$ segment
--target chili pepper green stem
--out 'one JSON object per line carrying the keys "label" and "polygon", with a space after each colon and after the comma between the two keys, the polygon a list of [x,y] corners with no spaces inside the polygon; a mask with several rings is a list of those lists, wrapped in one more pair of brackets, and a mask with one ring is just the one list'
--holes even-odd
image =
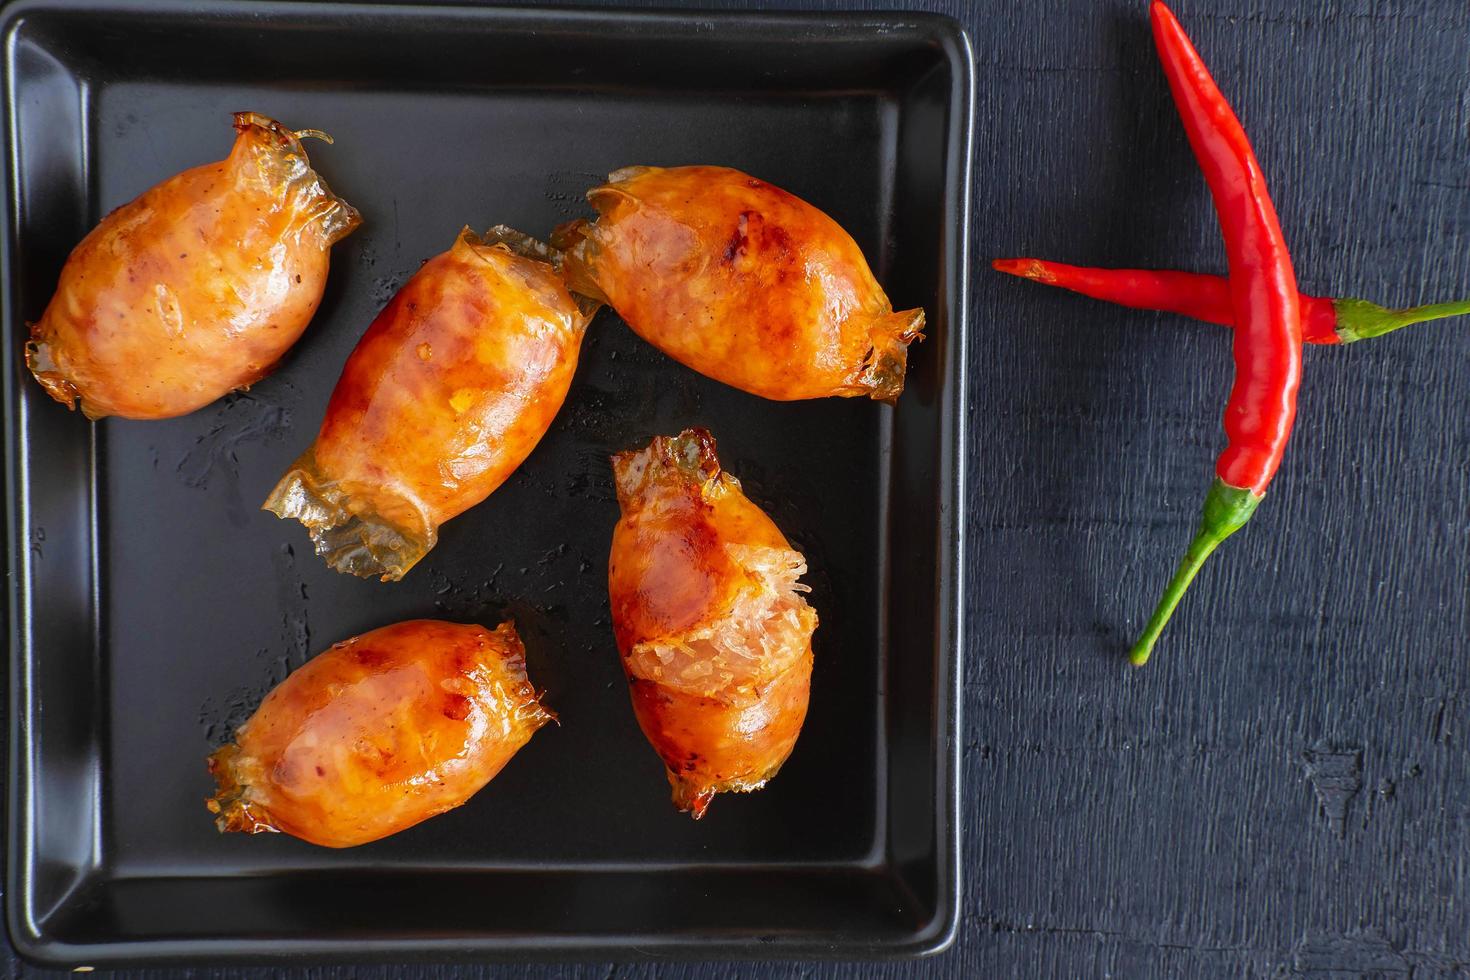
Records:
{"label": "chili pepper green stem", "polygon": [[1412,324],[1461,315],[1470,314],[1470,299],[1432,304],[1402,309],[1389,309],[1361,299],[1340,298],[1333,301],[1337,317],[1336,331],[1343,343],[1376,337]]}
{"label": "chili pepper green stem", "polygon": [[1134,666],[1144,665],[1184,594],[1208,558],[1221,543],[1249,520],[1262,498],[1249,490],[1230,486],[1217,478],[1206,497],[1198,531],[1139,639],[1130,652],[1129,659]]}

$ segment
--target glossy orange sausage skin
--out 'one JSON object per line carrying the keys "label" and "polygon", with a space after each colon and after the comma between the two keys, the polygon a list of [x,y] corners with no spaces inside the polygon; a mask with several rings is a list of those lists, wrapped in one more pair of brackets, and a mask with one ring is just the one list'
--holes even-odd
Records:
{"label": "glossy orange sausage skin", "polygon": [[613,536],[609,567],[609,588],[614,631],[639,725],[665,765],[676,805],[699,819],[716,793],[754,791],[775,775],[793,749],[807,712],[812,664],[811,638],[818,621],[796,581],[807,565],[767,516],[745,497],[737,480],[720,469],[713,440],[705,430],[688,430],[675,437],[658,437],[644,450],[619,454],[613,461],[621,514]]}
{"label": "glossy orange sausage skin", "polygon": [[552,264],[485,241],[465,229],[450,250],[426,262],[373,321],[346,362],[315,442],[284,476],[263,507],[282,517],[295,517],[307,526],[319,552],[335,570],[386,581],[400,579],[436,542],[439,525],[477,504],[500,486],[532,451],[561,407],[574,374],[588,315],[570,295]]}
{"label": "glossy orange sausage skin", "polygon": [[630,167],[617,171],[587,195],[600,217],[560,228],[553,242],[567,249],[567,278],[573,289],[609,303],[637,334],[689,368],[750,393],[778,401],[856,395],[892,402],[903,389],[907,345],[921,335],[925,315],[920,308],[896,313],[853,239],[828,215],[793,195],[739,171],[723,167],[695,166],[674,168]]}
{"label": "glossy orange sausage skin", "polygon": [[264,377],[302,334],[320,303],[328,271],[330,247],[361,224],[357,211],[332,193],[310,165],[296,133],[257,113],[235,113],[236,141],[228,159],[187,170],[113,211],[73,250],[62,270],[57,290],[38,323],[32,324],[26,363],[52,398],[93,418],[161,419],[187,414]]}
{"label": "glossy orange sausage skin", "polygon": [[524,649],[512,623],[504,623],[493,632],[478,626],[419,619],[384,627],[336,644],[289,675],[236,733],[236,740],[211,755],[207,764],[219,787],[207,804],[221,832],[283,832],[325,847],[350,847],[383,838],[458,806],[484,787],[553,715],[541,705],[525,673]]}

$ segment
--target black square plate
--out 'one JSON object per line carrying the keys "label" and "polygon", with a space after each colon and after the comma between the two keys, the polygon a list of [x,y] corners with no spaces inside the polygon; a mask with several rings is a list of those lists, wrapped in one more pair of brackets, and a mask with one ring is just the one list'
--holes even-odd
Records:
{"label": "black square plate", "polygon": [[[928,15],[772,16],[293,4],[54,3],[13,4],[3,18],[8,201],[4,232],[4,380],[11,626],[8,926],[27,958],[66,966],[180,960],[619,956],[888,956],[936,951],[952,938],[957,912],[956,745],[969,145],[973,95],[968,39],[953,21]],[[809,199],[854,233],[898,307],[924,306],[930,323],[897,410],[859,400],[769,403],[691,374],[644,344],[608,311],[591,327],[573,392],[551,433],[503,490],[444,529],[439,547],[399,585],[332,574],[312,553],[301,528],[256,509],[282,470],[312,438],[343,360],[383,302],[423,259],[447,248],[460,227],[508,223],[538,235],[587,209],[581,195],[611,169],[636,164],[720,163],[747,170]],[[101,216],[167,175],[226,154],[237,108],[331,132],[337,144],[311,146],[314,164],[367,219],[337,250],[322,310],[280,371],[250,390],[180,420],[91,424],[51,402],[24,372],[24,323],[40,315],[68,251]],[[713,429],[724,461],[809,558],[818,629],[811,713],[793,758],[765,792],[718,800],[700,824],[678,813],[629,707],[609,628],[604,566],[616,508],[606,456],[695,423]],[[562,716],[469,805],[373,846],[329,852],[286,837],[218,836],[202,803],[211,786],[202,759],[285,673],[335,640],[406,617],[433,616],[492,624],[514,615],[530,649],[530,673]]]}

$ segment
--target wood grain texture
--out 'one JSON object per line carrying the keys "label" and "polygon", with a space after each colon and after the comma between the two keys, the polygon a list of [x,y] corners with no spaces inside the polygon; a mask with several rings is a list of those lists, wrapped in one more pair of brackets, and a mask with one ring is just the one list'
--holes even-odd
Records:
{"label": "wood grain texture", "polygon": [[[1122,657],[1189,536],[1222,438],[1218,420],[1231,377],[1227,333],[1166,316],[1121,310],[986,272],[990,256],[1034,254],[1071,262],[1224,271],[1217,225],[1152,53],[1142,0],[983,1],[769,4],[773,6],[933,10],[959,17],[973,34],[977,75],[969,576],[963,760],[965,875],[961,935],[954,949],[926,962],[891,964],[631,964],[128,972],[127,978],[438,980],[453,977],[698,980],[782,977],[1429,977],[1470,975],[1470,416],[1470,323],[1449,320],[1343,349],[1308,350],[1296,440],[1259,515],[1213,559],[1146,670],[1130,671]],[[1174,6],[1255,140],[1306,290],[1408,305],[1470,292],[1470,6],[1462,0],[1182,0]],[[10,959],[11,976],[49,976]],[[762,4],[729,0],[704,6],[745,9]]]}

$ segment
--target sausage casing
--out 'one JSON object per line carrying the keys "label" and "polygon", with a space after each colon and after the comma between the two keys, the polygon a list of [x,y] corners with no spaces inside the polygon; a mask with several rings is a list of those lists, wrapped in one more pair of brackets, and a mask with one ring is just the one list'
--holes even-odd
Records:
{"label": "sausage casing", "polygon": [[699,819],[716,793],[755,791],[774,775],[792,751],[806,715],[812,666],[811,638],[818,620],[797,580],[807,565],[765,513],[745,497],[737,480],[720,469],[710,433],[695,428],[674,437],[658,437],[644,450],[619,454],[613,460],[621,516],[613,535],[609,567],[609,586],[613,626],[639,724],[665,765],[676,805]]}
{"label": "sausage casing", "polygon": [[921,308],[895,313],[855,242],[833,219],[798,197],[739,171],[723,167],[695,166],[674,168],[630,167],[617,171],[587,195],[600,217],[561,228],[553,242],[568,249],[566,267],[571,288],[610,304],[637,334],[689,368],[747,392],[778,401],[852,395],[891,401],[902,392],[908,343],[921,336],[925,316]]}
{"label": "sausage casing", "polygon": [[509,621],[492,632],[479,626],[420,619],[383,627],[337,644],[300,667],[269,693],[232,742],[210,756],[208,765],[219,786],[208,804],[220,831],[283,832],[326,847],[348,847],[380,839],[458,806],[487,784],[540,727],[552,720],[526,676],[522,642]]}
{"label": "sausage casing", "polygon": [[51,397],[94,418],[160,419],[186,414],[265,376],[300,337],[320,303],[328,271],[330,247],[361,224],[358,213],[329,189],[308,163],[297,134],[258,113],[235,113],[236,141],[228,159],[190,169],[159,184],[109,214],[71,253],[61,272],[58,288],[40,320],[32,325],[26,363]]}
{"label": "sausage casing", "polygon": [[397,580],[436,544],[439,525],[485,499],[520,465],[548,429],[569,389],[589,315],[571,296],[553,265],[499,242],[493,244],[464,229],[450,250],[427,261],[377,316],[347,360],[315,442],[285,474],[263,507],[282,517],[295,517],[307,526],[318,551],[335,570]]}

